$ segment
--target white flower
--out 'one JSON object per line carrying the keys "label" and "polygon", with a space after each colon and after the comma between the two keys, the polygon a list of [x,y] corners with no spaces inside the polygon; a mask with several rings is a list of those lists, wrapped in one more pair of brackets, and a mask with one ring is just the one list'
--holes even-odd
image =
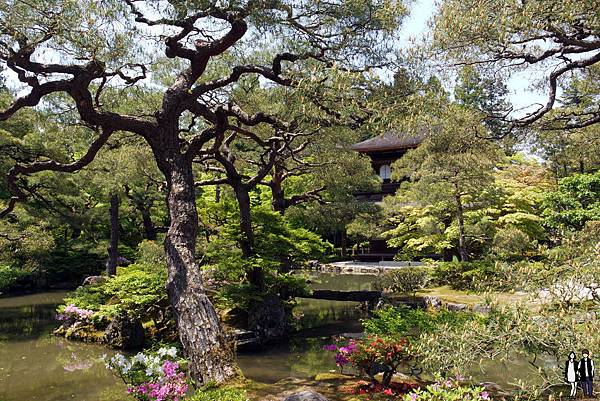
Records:
{"label": "white flower", "polygon": [[115,365],[117,367],[122,368],[127,362],[125,357],[121,354],[115,354],[111,359],[111,364]]}
{"label": "white flower", "polygon": [[127,374],[129,370],[130,370],[132,365],[131,364],[131,363],[126,362],[123,366],[121,370],[123,372],[121,373]]}
{"label": "white flower", "polygon": [[138,363],[146,365],[148,361],[148,359],[146,355],[140,352],[133,357],[132,360],[133,363]]}
{"label": "white flower", "polygon": [[166,354],[171,357],[174,358],[177,356],[177,349],[174,347],[172,347],[167,350]]}

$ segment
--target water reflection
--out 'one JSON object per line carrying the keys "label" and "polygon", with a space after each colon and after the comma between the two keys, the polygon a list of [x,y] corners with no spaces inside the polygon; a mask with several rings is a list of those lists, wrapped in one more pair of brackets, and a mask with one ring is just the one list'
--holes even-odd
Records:
{"label": "water reflection", "polygon": [[[323,345],[330,343],[333,336],[345,333],[356,333],[362,330],[360,320],[368,315],[359,302],[345,302],[299,298],[293,313],[299,318],[297,323],[301,330],[289,342],[274,345],[265,350],[242,353],[238,355],[240,366],[246,377],[259,382],[272,383],[289,377],[302,378],[308,378],[322,372],[326,372],[331,370],[338,371],[333,358],[333,354],[322,350]],[[342,275],[306,272],[310,280],[312,289],[327,289],[343,291],[358,290],[371,290],[376,276],[360,275]]]}
{"label": "water reflection", "polygon": [[49,332],[57,325],[54,319],[56,305],[63,299],[65,293],[49,293],[30,296],[0,299],[0,336],[2,343],[0,347],[0,400],[7,401],[37,400],[42,401],[62,401],[72,399],[84,401],[110,400],[112,395],[106,393],[106,389],[118,389],[118,399],[123,399],[124,385],[118,382],[105,368],[101,358],[102,354],[111,352],[98,345],[72,342],[50,336]]}

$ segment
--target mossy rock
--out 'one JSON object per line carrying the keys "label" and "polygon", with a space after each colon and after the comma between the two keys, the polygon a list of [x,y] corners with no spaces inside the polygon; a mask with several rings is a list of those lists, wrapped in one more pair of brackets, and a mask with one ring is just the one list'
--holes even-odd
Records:
{"label": "mossy rock", "polygon": [[333,381],[335,380],[342,381],[355,379],[355,377],[351,375],[347,375],[339,373],[331,373],[327,372],[329,373],[320,373],[315,376],[314,380],[317,381]]}
{"label": "mossy rock", "polygon": [[76,324],[66,328],[62,327],[56,330],[55,334],[63,335],[66,339],[87,342],[102,342],[102,340],[105,332],[97,330],[93,324],[82,325]]}

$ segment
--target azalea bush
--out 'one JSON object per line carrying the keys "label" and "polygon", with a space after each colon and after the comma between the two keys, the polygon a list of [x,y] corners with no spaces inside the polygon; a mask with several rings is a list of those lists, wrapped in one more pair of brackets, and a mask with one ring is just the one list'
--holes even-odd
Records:
{"label": "azalea bush", "polygon": [[73,324],[77,321],[87,321],[91,319],[94,314],[94,311],[87,309],[77,307],[73,304],[70,304],[59,309],[59,312],[56,316],[57,320],[65,322],[69,324]]}
{"label": "azalea bush", "polygon": [[473,387],[463,385],[460,381],[450,378],[445,380],[437,382],[424,388],[417,389],[403,396],[401,401],[461,401],[465,400],[476,401],[483,401],[491,399],[488,393],[483,387]]}
{"label": "azalea bush", "polygon": [[401,365],[407,363],[412,359],[408,349],[408,340],[403,338],[397,339],[385,338],[374,336],[370,336],[359,340],[350,340],[346,345],[340,346],[336,344],[326,345],[324,349],[330,351],[336,352],[335,356],[336,364],[342,368],[346,365],[350,365],[360,373],[368,376],[375,382],[374,376],[378,373],[384,373],[383,379],[381,385],[388,387],[392,377],[398,370]]}
{"label": "azalea bush", "polygon": [[185,364],[185,360],[178,358],[176,348],[161,347],[155,352],[141,352],[129,358],[121,354],[117,354],[107,361],[107,367],[128,386],[128,393],[134,396],[141,401],[179,401],[187,393],[189,386],[188,378],[182,368]]}

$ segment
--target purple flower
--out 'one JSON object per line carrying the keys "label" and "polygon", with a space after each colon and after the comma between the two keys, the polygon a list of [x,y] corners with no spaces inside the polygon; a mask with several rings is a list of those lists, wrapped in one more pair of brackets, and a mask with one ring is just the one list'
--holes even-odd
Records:
{"label": "purple flower", "polygon": [[333,344],[331,344],[323,346],[323,350],[328,351],[337,351],[338,349],[337,345]]}
{"label": "purple flower", "polygon": [[165,361],[164,361],[162,369],[164,374],[167,378],[171,378],[175,376],[176,376],[179,365],[177,362],[174,362],[167,360]]}
{"label": "purple flower", "polygon": [[415,393],[411,393],[410,396],[410,397],[412,401],[416,401],[418,397],[419,396]]}
{"label": "purple flower", "polygon": [[350,361],[344,354],[340,353],[339,353],[335,355],[335,357],[336,365],[341,366],[347,365]]}
{"label": "purple flower", "polygon": [[490,399],[489,394],[487,391],[484,391],[480,393],[480,398],[484,400],[488,400]]}

